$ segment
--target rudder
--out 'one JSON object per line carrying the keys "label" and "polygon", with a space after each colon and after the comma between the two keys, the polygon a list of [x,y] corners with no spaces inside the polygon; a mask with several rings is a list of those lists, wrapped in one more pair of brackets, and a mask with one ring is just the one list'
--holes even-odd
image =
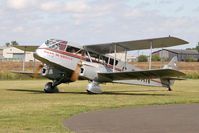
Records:
{"label": "rudder", "polygon": [[168,68],[176,70],[178,69],[178,60],[176,55],[175,57],[173,57],[171,61],[170,60],[169,64],[164,66],[164,68]]}

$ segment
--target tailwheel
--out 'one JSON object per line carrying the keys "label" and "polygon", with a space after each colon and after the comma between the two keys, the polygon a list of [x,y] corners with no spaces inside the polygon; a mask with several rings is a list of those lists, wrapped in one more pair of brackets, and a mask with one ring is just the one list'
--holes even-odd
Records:
{"label": "tailwheel", "polygon": [[53,82],[48,82],[45,86],[44,88],[44,92],[47,93],[58,93],[59,91],[57,86],[53,86],[52,83]]}
{"label": "tailwheel", "polygon": [[168,90],[168,91],[172,91],[171,87],[169,85]]}

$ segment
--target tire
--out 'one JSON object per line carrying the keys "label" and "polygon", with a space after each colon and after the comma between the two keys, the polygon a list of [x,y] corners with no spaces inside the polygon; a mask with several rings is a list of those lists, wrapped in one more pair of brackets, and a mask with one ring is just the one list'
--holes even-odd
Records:
{"label": "tire", "polygon": [[44,92],[47,93],[58,93],[59,91],[57,86],[53,87],[52,84],[52,82],[48,82],[45,86],[44,88]]}

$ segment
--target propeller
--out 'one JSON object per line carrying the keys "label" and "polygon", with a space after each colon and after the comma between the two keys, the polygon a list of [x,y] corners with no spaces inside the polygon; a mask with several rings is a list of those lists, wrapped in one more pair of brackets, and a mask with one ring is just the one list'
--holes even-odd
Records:
{"label": "propeller", "polygon": [[76,68],[71,77],[71,81],[74,81],[78,80],[79,76],[79,72],[82,65],[82,61],[80,60]]}
{"label": "propeller", "polygon": [[38,76],[38,74],[41,69],[41,67],[42,69],[44,65],[43,61],[38,67],[33,76],[33,78],[37,78]]}

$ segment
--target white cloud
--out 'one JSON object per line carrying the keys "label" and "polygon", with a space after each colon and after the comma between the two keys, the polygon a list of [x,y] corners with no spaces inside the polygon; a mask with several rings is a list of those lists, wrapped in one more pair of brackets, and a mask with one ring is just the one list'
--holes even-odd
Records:
{"label": "white cloud", "polygon": [[180,12],[184,10],[184,8],[185,7],[181,6],[179,7],[174,11],[176,12]]}
{"label": "white cloud", "polygon": [[194,8],[194,11],[199,12],[199,8],[198,6],[195,10]]}
{"label": "white cloud", "polygon": [[165,27],[172,28],[184,28],[190,25],[190,21],[191,22],[189,18],[182,17],[180,18],[176,18],[170,19],[166,21],[165,20],[164,27],[167,28]]}
{"label": "white cloud", "polygon": [[7,0],[7,3],[8,7],[16,9],[20,9],[24,8],[28,5],[28,1],[26,0]]}
{"label": "white cloud", "polygon": [[89,6],[85,1],[69,1],[71,2],[66,2],[65,5],[65,9],[66,11],[77,12],[83,12],[91,8]]}
{"label": "white cloud", "polygon": [[41,8],[42,10],[47,11],[54,12],[58,10],[62,10],[63,3],[62,5],[62,3],[58,1],[53,1],[55,2],[49,1],[51,2],[46,2],[41,4]]}
{"label": "white cloud", "polygon": [[35,1],[31,0],[32,1],[26,0],[7,0],[7,5],[9,8],[18,9],[24,9],[34,5],[37,1],[38,3],[38,0],[33,0]]}
{"label": "white cloud", "polygon": [[14,32],[18,32],[16,33],[20,32],[23,32],[24,28],[21,26],[19,26],[17,27],[12,30]]}
{"label": "white cloud", "polygon": [[127,17],[139,17],[144,15],[144,13],[142,12],[143,11],[137,8],[135,8],[125,14],[124,16]]}
{"label": "white cloud", "polygon": [[46,0],[7,0],[6,5],[7,3],[7,7],[18,10],[25,9],[27,9],[31,7],[37,7],[38,8],[41,3],[45,1]]}
{"label": "white cloud", "polygon": [[118,6],[112,3],[106,3],[105,5],[101,4],[93,6],[91,6],[86,10],[83,12],[77,12],[72,14],[72,16],[73,18],[82,20],[83,19],[90,19],[100,17],[100,18],[105,17],[111,14],[114,15],[114,11],[117,10],[118,10],[117,7]]}
{"label": "white cloud", "polygon": [[170,0],[159,0],[158,2],[161,4],[171,4],[173,2]]}
{"label": "white cloud", "polygon": [[1,4],[0,5],[0,15],[3,15],[3,8]]}
{"label": "white cloud", "polygon": [[50,2],[45,2],[41,4],[41,9],[45,11],[52,12],[60,12],[58,13],[63,12],[83,12],[89,9],[90,8],[85,1],[70,1],[66,2],[58,1],[48,1]]}

